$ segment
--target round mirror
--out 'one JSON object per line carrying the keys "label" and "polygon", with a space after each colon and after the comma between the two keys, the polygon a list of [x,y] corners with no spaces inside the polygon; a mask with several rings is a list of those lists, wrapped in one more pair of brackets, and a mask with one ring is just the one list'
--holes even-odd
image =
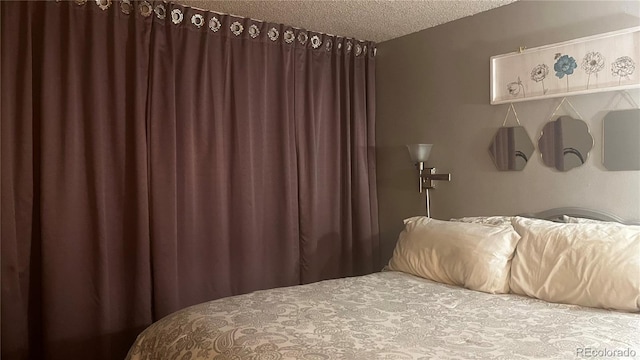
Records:
{"label": "round mirror", "polygon": [[498,170],[505,171],[518,171],[523,170],[534,151],[534,146],[525,129],[521,126],[515,127],[502,127],[498,129],[489,148],[491,156]]}
{"label": "round mirror", "polygon": [[549,167],[553,167],[560,171],[567,171],[571,169],[582,165],[586,162],[589,152],[593,146],[593,138],[589,132],[587,124],[581,120],[572,118],[569,116],[561,116],[557,120],[548,122],[544,127],[538,142],[538,147],[541,153],[542,159],[545,165]]}

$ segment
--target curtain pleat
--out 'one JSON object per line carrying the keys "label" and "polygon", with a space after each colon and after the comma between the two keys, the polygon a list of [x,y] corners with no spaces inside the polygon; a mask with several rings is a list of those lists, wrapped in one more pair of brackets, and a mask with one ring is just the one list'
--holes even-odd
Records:
{"label": "curtain pleat", "polygon": [[[184,28],[174,29],[158,19],[152,33],[152,51],[149,126],[153,272],[154,280],[155,314],[160,317],[186,306],[213,299],[259,289],[299,284],[297,183],[293,126],[293,86],[291,49],[242,38],[231,38],[221,33],[194,32]],[[189,18],[193,15],[187,7],[184,17]],[[221,28],[229,28],[227,19]]]}
{"label": "curtain pleat", "polygon": [[1,168],[2,225],[2,359],[122,359],[139,331],[164,315],[190,305],[235,294],[375,271],[379,262],[375,162],[375,61],[371,43],[310,32],[282,25],[216,14],[164,2],[112,2],[103,9],[94,1],[1,2],[2,78]]}
{"label": "curtain pleat", "polygon": [[[1,141],[1,228],[1,283],[2,309],[1,314],[2,356],[16,358],[26,356],[28,344],[31,336],[33,345],[38,346],[39,333],[29,331],[30,322],[38,324],[41,320],[41,314],[37,306],[30,312],[30,298],[40,300],[39,288],[41,272],[39,268],[40,251],[38,210],[34,203],[38,201],[39,194],[34,188],[34,182],[39,182],[38,173],[34,174],[34,141],[33,137],[39,136],[34,131],[34,111],[32,89],[33,77],[32,54],[33,50],[29,11],[26,5],[19,6],[13,5],[11,17],[7,16],[6,4],[2,3],[0,23],[4,26],[0,32],[3,56],[8,51],[14,51],[14,57],[8,58],[2,57],[1,78],[1,103],[2,119],[0,131]],[[13,28],[16,32],[10,35],[5,28]],[[30,267],[31,258],[36,259]],[[20,139],[19,143],[11,139]],[[15,101],[18,97],[21,101]]]}
{"label": "curtain pleat", "polygon": [[145,135],[145,109],[147,82],[149,23],[132,16],[77,6],[73,3],[3,2],[2,7],[2,290],[2,358],[76,359],[91,353],[93,359],[112,359],[126,354],[129,340],[152,320],[149,243],[147,158]]}
{"label": "curtain pleat", "polygon": [[[348,49],[357,50],[348,40],[340,43],[344,49],[335,54],[304,49],[296,49],[295,87],[296,91],[296,130],[297,138],[300,217],[301,275],[303,283],[344,276],[365,274],[378,270],[379,252],[377,217],[377,206],[375,185],[375,107],[372,100],[375,95],[375,59],[369,52],[357,59]],[[366,51],[361,46],[359,52]]]}

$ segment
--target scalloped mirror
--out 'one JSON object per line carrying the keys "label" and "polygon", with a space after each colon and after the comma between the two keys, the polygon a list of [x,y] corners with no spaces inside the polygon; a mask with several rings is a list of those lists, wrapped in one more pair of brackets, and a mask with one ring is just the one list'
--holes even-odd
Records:
{"label": "scalloped mirror", "polygon": [[495,135],[489,148],[489,151],[497,169],[501,171],[519,171],[523,170],[534,151],[534,146],[524,127],[520,126],[514,127],[503,127],[499,128]]}
{"label": "scalloped mirror", "polygon": [[586,162],[589,153],[593,146],[594,142],[587,125],[584,121],[567,116],[561,116],[557,120],[548,122],[544,127],[538,142],[538,147],[541,153],[543,162],[546,166],[555,168],[560,171],[568,171],[574,168],[581,166]]}

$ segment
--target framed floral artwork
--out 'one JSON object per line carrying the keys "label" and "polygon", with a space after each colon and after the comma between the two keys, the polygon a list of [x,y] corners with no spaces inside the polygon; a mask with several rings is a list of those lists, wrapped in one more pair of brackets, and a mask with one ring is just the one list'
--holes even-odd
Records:
{"label": "framed floral artwork", "polygon": [[490,88],[490,104],[498,104],[600,92],[622,90],[640,87],[640,26],[617,31],[573,40],[491,57],[490,62],[491,83]]}

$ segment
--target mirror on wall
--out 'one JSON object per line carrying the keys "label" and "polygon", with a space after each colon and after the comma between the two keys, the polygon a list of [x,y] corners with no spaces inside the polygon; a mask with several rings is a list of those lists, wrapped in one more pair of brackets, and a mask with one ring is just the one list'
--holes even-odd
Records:
{"label": "mirror on wall", "polygon": [[490,153],[497,169],[501,171],[519,171],[523,170],[534,151],[534,146],[524,127],[520,126],[514,127],[502,127],[498,129],[489,148]]}
{"label": "mirror on wall", "polygon": [[584,121],[567,116],[561,116],[557,120],[548,122],[544,127],[538,142],[538,147],[541,153],[543,162],[546,166],[555,168],[560,171],[567,171],[580,166],[586,162],[589,152],[593,146],[593,138],[589,132],[587,124]]}
{"label": "mirror on wall", "polygon": [[603,164],[606,169],[615,171],[632,170],[640,170],[640,109],[630,109],[632,110],[611,111],[603,118]]}

